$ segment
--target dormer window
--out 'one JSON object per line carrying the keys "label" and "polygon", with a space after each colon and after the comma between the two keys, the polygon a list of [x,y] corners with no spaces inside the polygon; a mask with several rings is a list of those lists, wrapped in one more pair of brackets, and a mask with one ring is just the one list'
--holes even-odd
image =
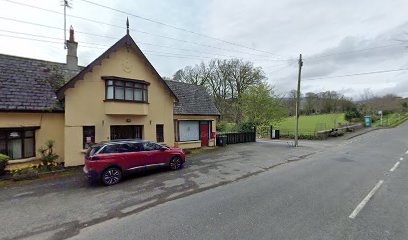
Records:
{"label": "dormer window", "polygon": [[149,83],[141,80],[129,79],[120,78],[116,77],[102,77],[103,80],[105,80],[105,88],[106,90],[105,99],[109,101],[126,101],[135,102],[148,103],[148,87]]}

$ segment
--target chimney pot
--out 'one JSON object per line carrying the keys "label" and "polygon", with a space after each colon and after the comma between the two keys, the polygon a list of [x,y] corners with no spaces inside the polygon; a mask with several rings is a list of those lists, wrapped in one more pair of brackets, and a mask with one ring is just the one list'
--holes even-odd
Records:
{"label": "chimney pot", "polygon": [[70,30],[69,41],[71,42],[75,42],[74,35],[74,30],[71,24]]}

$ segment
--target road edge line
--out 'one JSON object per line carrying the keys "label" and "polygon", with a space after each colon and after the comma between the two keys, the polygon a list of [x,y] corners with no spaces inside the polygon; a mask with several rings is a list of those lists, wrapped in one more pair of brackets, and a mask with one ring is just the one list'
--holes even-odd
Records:
{"label": "road edge line", "polygon": [[400,162],[398,161],[390,170],[390,172],[394,172],[397,167],[399,166]]}
{"label": "road edge line", "polygon": [[349,218],[354,219],[364,207],[375,193],[381,186],[383,184],[384,180],[380,180],[368,194],[359,204],[349,216]]}

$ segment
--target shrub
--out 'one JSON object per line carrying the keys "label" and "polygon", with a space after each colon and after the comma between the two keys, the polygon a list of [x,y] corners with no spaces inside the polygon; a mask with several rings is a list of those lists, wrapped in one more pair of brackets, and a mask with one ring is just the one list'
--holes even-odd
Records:
{"label": "shrub", "polygon": [[47,166],[48,166],[53,163],[57,160],[59,156],[57,154],[53,153],[53,149],[55,142],[52,140],[48,140],[45,145],[39,148],[38,151],[41,155],[41,157],[40,159],[42,163],[42,165]]}
{"label": "shrub", "polygon": [[353,111],[349,111],[345,113],[344,117],[346,121],[350,122],[354,119],[360,119],[362,116],[362,114],[355,109],[351,110]]}
{"label": "shrub", "polygon": [[2,154],[0,154],[0,164],[7,164],[7,163],[10,158],[9,156]]}
{"label": "shrub", "polygon": [[1,154],[0,155],[0,175],[3,175],[5,171],[6,166],[8,162],[9,158],[7,155]]}
{"label": "shrub", "polygon": [[254,124],[249,122],[246,122],[239,124],[238,129],[239,132],[253,132],[254,130]]}
{"label": "shrub", "polygon": [[216,127],[216,131],[219,132],[225,132],[227,127],[225,122],[219,122],[221,123],[217,123]]}

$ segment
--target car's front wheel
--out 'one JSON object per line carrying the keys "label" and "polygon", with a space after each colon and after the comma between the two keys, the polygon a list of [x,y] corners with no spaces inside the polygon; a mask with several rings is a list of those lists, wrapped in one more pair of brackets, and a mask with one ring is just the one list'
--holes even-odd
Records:
{"label": "car's front wheel", "polygon": [[101,180],[102,180],[103,184],[108,185],[112,185],[116,184],[120,182],[122,178],[122,173],[120,169],[116,167],[110,167],[103,172]]}
{"label": "car's front wheel", "polygon": [[171,170],[177,170],[181,168],[183,164],[182,159],[180,157],[176,156],[177,157],[173,157],[170,161],[169,166]]}

